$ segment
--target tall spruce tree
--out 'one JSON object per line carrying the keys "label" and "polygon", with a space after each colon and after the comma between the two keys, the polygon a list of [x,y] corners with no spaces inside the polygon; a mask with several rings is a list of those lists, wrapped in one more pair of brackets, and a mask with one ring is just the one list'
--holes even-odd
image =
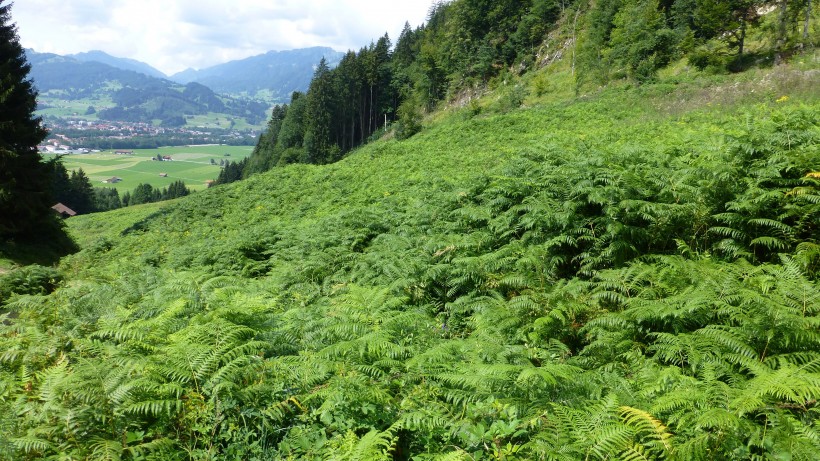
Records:
{"label": "tall spruce tree", "polygon": [[71,200],[69,206],[73,208],[78,214],[84,214],[96,211],[94,208],[94,189],[88,177],[81,168],[72,172],[69,180]]}
{"label": "tall spruce tree", "polygon": [[53,204],[49,184],[50,177],[47,165],[41,161],[37,146],[47,135],[40,118],[35,115],[37,93],[28,77],[30,68],[19,40],[16,27],[11,21],[11,4],[0,0],[0,239],[45,236],[41,234],[48,230],[55,230],[56,223],[50,208]]}
{"label": "tall spruce tree", "polygon": [[331,129],[333,105],[333,93],[332,80],[326,60],[322,58],[314,74],[307,97],[307,108],[304,141],[307,163],[316,164],[323,164],[331,160]]}
{"label": "tall spruce tree", "polygon": [[123,205],[117,189],[113,188],[94,188],[94,207],[95,211],[107,211],[121,208]]}

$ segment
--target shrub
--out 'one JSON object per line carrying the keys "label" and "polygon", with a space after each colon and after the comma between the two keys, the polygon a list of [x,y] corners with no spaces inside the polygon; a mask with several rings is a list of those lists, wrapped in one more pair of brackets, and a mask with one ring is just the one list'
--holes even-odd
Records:
{"label": "shrub", "polygon": [[0,278],[0,303],[4,303],[8,299],[14,294],[23,295],[39,295],[48,294],[54,291],[62,280],[62,276],[56,269],[35,264],[17,269]]}

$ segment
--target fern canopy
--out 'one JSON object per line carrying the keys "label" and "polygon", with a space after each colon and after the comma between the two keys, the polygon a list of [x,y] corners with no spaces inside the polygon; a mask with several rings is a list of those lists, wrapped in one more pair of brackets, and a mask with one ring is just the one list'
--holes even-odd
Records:
{"label": "fern canopy", "polygon": [[[170,460],[241,459],[437,460],[716,459],[815,459],[820,451],[820,288],[818,102],[761,105],[738,102],[736,111],[711,109],[679,113],[665,104],[682,94],[661,84],[636,88],[614,88],[569,103],[537,105],[503,114],[449,116],[409,140],[376,141],[340,163],[321,167],[292,165],[163,205],[74,218],[67,224],[85,249],[63,260],[50,290],[7,292],[0,310],[0,460],[69,459]],[[630,98],[646,108],[623,105]]]}

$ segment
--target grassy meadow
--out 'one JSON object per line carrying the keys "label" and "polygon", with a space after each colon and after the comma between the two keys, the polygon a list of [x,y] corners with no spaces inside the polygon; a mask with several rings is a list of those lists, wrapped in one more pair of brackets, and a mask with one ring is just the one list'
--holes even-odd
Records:
{"label": "grassy meadow", "polygon": [[[206,181],[216,179],[220,172],[219,161],[226,160],[237,162],[250,155],[253,146],[208,145],[210,146],[199,146],[166,147],[157,149],[133,150],[134,155],[118,155],[111,151],[104,151],[100,153],[74,154],[63,157],[63,162],[69,171],[82,168],[95,187],[107,187],[116,188],[120,194],[133,190],[137,185],[144,183],[156,188],[163,188],[178,180],[182,180],[191,190],[201,190],[206,188]],[[122,182],[114,184],[106,184],[101,182],[114,176],[122,178]],[[171,156],[173,161],[155,161],[156,155]],[[160,177],[160,173],[165,173],[168,177]],[[217,164],[212,166],[211,159]]]}
{"label": "grassy meadow", "polygon": [[90,114],[86,114],[89,107],[93,106],[96,111],[116,106],[110,98],[88,98],[72,100],[54,98],[46,95],[40,95],[40,103],[48,106],[37,111],[37,115],[44,117],[52,116],[55,117],[95,121],[99,120],[96,113]]}

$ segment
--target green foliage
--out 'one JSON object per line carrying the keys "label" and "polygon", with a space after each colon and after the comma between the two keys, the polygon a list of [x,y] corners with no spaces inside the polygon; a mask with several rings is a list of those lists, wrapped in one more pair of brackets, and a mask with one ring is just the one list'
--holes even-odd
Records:
{"label": "green foliage", "polygon": [[[169,203],[143,205],[66,221],[84,249],[60,263],[66,282],[48,285],[51,269],[33,268],[30,283],[15,279],[0,321],[0,414],[15,416],[0,420],[0,459],[507,459],[745,459],[816,459],[820,391],[819,182],[817,97],[783,84],[721,106],[669,106],[690,99],[695,83],[711,94],[728,91],[743,80],[721,76],[678,85],[652,82],[549,103],[511,106],[506,110],[435,115],[412,138],[376,140],[333,165],[283,165],[315,152],[295,128],[309,124],[310,95],[298,95],[270,128],[271,160],[284,166]],[[489,14],[508,5],[466,3],[435,6],[428,27],[437,28],[454,11]],[[619,14],[622,3],[610,15],[612,27],[643,31]],[[474,15],[468,24],[480,30],[485,19]],[[778,81],[774,70],[762,80]]]}
{"label": "green foliage", "polygon": [[[591,82],[599,84],[626,77],[642,82],[652,81],[662,67],[687,54],[688,61],[697,68],[715,73],[743,69],[753,61],[744,56],[748,41],[758,45],[757,59],[775,54],[779,63],[788,50],[799,48],[807,36],[798,39],[798,25],[806,18],[811,18],[811,2],[800,1],[710,0],[620,0],[592,3],[589,12],[585,17],[586,27],[580,39],[578,54],[579,71],[576,79],[579,86]],[[780,11],[767,16],[778,16],[775,26],[759,27],[767,20],[763,13],[772,9]]]}
{"label": "green foliage", "polygon": [[0,305],[4,304],[14,295],[44,295],[53,292],[64,278],[58,270],[51,268],[33,264],[14,270],[7,274],[0,276]]}
{"label": "green foliage", "polygon": [[668,64],[671,59],[674,48],[679,39],[675,35],[675,31],[667,27],[665,18],[654,0],[630,0],[625,2],[613,21],[614,28],[611,33],[610,41],[612,58],[616,66],[624,66],[627,75],[639,81],[647,81],[653,78],[658,69]]}
{"label": "green foliage", "polygon": [[[551,0],[513,0],[498,2],[463,0],[458,2],[434,4],[426,25],[414,29],[406,24],[392,51],[390,38],[386,35],[355,52],[349,51],[333,71],[322,61],[316,69],[307,95],[295,94],[286,115],[278,126],[280,115],[274,112],[268,132],[260,138],[244,177],[281,165],[295,162],[317,164],[336,161],[353,149],[377,137],[392,124],[398,139],[408,139],[420,130],[423,111],[434,108],[439,102],[464,90],[487,85],[489,81],[511,66],[523,71],[531,65],[535,57],[535,51],[560,18],[560,11],[570,3]],[[523,103],[523,90],[516,86],[502,110],[517,108]]]}
{"label": "green foliage", "polygon": [[16,26],[11,22],[11,4],[4,1],[0,3],[0,216],[0,239],[5,240],[9,239],[46,242],[63,233],[50,207],[54,205],[49,189],[49,167],[41,161],[37,146],[47,135],[40,118],[34,115],[37,93],[28,75],[30,68],[23,49],[19,42]]}
{"label": "green foliage", "polygon": [[415,101],[411,99],[408,99],[400,105],[397,111],[398,118],[396,128],[396,135],[397,139],[402,140],[409,138],[420,131],[422,127],[421,122],[422,116]]}

